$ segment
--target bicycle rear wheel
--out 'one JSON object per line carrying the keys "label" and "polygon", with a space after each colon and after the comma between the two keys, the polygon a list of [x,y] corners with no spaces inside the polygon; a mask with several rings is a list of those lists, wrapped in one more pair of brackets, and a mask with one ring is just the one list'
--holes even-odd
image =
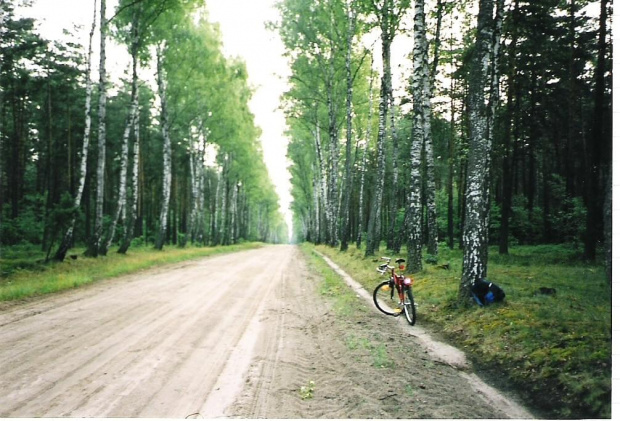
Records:
{"label": "bicycle rear wheel", "polygon": [[413,294],[409,287],[405,292],[405,300],[404,307],[405,315],[407,320],[410,325],[414,325],[416,321],[416,312]]}
{"label": "bicycle rear wheel", "polygon": [[399,296],[394,283],[389,281],[384,281],[375,288],[373,295],[373,300],[376,306],[382,313],[395,316],[400,314],[401,310],[399,306]]}

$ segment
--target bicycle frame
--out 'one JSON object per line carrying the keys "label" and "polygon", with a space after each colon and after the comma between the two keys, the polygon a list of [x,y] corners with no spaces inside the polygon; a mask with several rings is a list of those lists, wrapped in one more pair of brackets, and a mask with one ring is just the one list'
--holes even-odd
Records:
{"label": "bicycle frame", "polygon": [[[398,267],[401,271],[400,275],[396,273],[396,267],[389,266],[387,263],[385,265],[381,265],[380,267],[385,266],[385,270],[390,269],[391,271],[390,277],[390,281],[393,282],[396,287],[397,292],[399,296],[399,300],[401,304],[404,303],[405,297],[405,291],[410,288],[413,282],[411,278],[406,277],[402,274],[402,270],[404,270],[404,266],[400,265]],[[382,273],[385,273],[385,271],[381,272],[380,268],[376,269]],[[386,258],[382,258],[389,261],[392,259]]]}
{"label": "bicycle frame", "polygon": [[[383,281],[374,289],[373,298],[376,307],[383,313],[387,315],[398,316],[404,313],[409,323],[414,326],[416,319],[415,303],[411,286],[413,282],[411,277],[405,277],[403,273],[405,259],[400,259],[396,260],[397,266],[393,267],[388,264],[391,260],[388,256],[381,259],[387,262],[377,267],[377,271],[384,275],[390,270],[388,280]],[[397,298],[394,294],[394,288],[399,296]],[[396,271],[397,267],[401,272],[399,275]]]}

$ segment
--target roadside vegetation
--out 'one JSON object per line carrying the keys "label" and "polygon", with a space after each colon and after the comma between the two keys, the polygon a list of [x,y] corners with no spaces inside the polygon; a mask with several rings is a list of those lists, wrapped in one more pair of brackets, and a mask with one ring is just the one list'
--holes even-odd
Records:
{"label": "roadside vegetation", "polygon": [[[611,289],[602,266],[583,263],[574,247],[567,245],[513,247],[510,255],[501,255],[492,246],[489,252],[488,279],[502,287],[506,293],[505,302],[485,307],[459,305],[457,299],[462,263],[462,252],[441,246],[437,262],[427,262],[424,270],[414,276],[414,292],[418,308],[418,323],[429,327],[466,352],[479,371],[498,387],[517,388],[526,400],[552,418],[611,418]],[[375,270],[377,257],[364,258],[363,251],[352,247],[346,253],[320,244],[314,248],[329,257],[371,292],[381,279]],[[305,249],[314,247],[306,243]]]}
{"label": "roadside vegetation", "polygon": [[33,245],[5,248],[0,258],[0,302],[24,299],[74,288],[97,281],[135,272],[160,265],[169,264],[222,253],[227,253],[261,247],[264,243],[248,242],[229,246],[172,248],[159,251],[150,246],[134,247],[126,254],[110,253],[97,259],[83,257],[83,249],[74,249],[71,256],[63,262],[45,263],[45,253]]}

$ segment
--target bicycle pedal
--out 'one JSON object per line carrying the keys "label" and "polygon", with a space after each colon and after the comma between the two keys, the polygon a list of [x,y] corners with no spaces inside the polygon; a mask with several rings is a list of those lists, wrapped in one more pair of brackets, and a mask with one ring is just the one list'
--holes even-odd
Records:
{"label": "bicycle pedal", "polygon": [[396,309],[394,309],[395,316],[396,315],[400,315],[402,313],[402,309],[398,308]]}

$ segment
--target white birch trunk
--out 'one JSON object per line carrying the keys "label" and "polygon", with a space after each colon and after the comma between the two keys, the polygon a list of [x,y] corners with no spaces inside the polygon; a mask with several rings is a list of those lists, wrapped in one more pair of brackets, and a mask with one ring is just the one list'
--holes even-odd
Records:
{"label": "white birch trunk", "polygon": [[215,209],[214,210],[214,214],[212,228],[211,241],[213,245],[217,244],[218,240],[219,227],[220,217],[220,208],[219,206],[221,194],[222,175],[222,171],[218,172],[215,201],[214,204]]}
{"label": "white birch trunk", "polygon": [[328,243],[332,246],[336,246],[338,241],[337,228],[337,219],[338,189],[337,183],[338,179],[339,155],[339,151],[337,121],[337,111],[336,104],[334,100],[334,82],[335,78],[334,59],[335,54],[332,47],[329,63],[329,71],[327,87],[329,122],[329,143],[330,147],[329,151],[330,163],[328,195],[328,200],[326,205],[329,209],[328,232]]}
{"label": "white birch trunk", "polygon": [[426,37],[426,17],[424,7],[424,2],[416,0],[416,19],[419,23],[421,34],[420,39],[422,50],[422,69],[423,73],[422,88],[423,136],[423,142],[426,160],[426,173],[427,177],[426,190],[426,198],[428,233],[428,244],[427,250],[429,254],[437,256],[438,252],[438,237],[436,204],[434,155],[431,131],[431,120],[432,116],[431,99],[434,88],[434,81],[431,77],[429,65],[428,46],[428,41]]}
{"label": "white birch trunk", "polygon": [[381,213],[383,198],[385,171],[385,146],[387,115],[389,104],[389,100],[391,93],[391,45],[394,35],[389,20],[391,2],[384,1],[383,7],[381,11],[381,30],[383,70],[381,85],[381,93],[379,107],[379,122],[377,148],[378,157],[377,162],[378,167],[377,172],[377,176],[371,204],[368,227],[365,256],[370,256],[374,254],[380,243],[381,231]]}
{"label": "white birch trunk", "polygon": [[[125,208],[127,196],[127,179],[129,155],[129,137],[134,121],[138,106],[137,83],[137,73],[134,67],[134,76],[132,82],[131,104],[126,126],[124,130],[121,147],[121,165],[118,196],[116,212],[113,217],[106,242],[102,246],[100,250],[100,254],[105,255],[112,243],[114,236],[117,222],[120,217],[123,227],[125,222]],[[137,56],[134,56],[134,65],[137,66]]]}
{"label": "white birch trunk", "polygon": [[408,252],[407,271],[416,272],[422,270],[422,238],[421,225],[422,221],[421,180],[421,166],[422,150],[424,143],[424,81],[425,77],[424,66],[424,51],[426,47],[424,21],[424,4],[422,0],[415,0],[414,29],[413,70],[412,86],[413,102],[413,115],[412,138],[410,155],[411,163],[411,173],[407,225],[407,248]]}
{"label": "white birch trunk", "polygon": [[[139,20],[144,6],[140,5],[138,9],[134,9],[131,31],[132,30],[131,50],[132,62],[132,86],[131,107],[128,122],[123,139],[123,160],[121,168],[121,188],[119,188],[119,197],[120,219],[123,229],[121,244],[118,251],[120,253],[126,252],[133,238],[133,226],[136,220],[137,200],[137,175],[139,150],[138,121],[138,55],[140,35]],[[132,128],[134,131],[134,143],[133,170],[131,192],[133,196],[130,212],[129,219],[127,219],[127,198],[126,185],[128,161],[128,149],[129,135]],[[115,231],[111,228],[108,246],[109,248]]]}
{"label": "white birch trunk", "polygon": [[390,194],[390,202],[389,207],[390,211],[389,218],[388,239],[387,237],[388,248],[398,253],[400,251],[396,249],[398,242],[396,232],[396,222],[398,207],[397,198],[399,175],[399,163],[398,159],[399,155],[398,137],[396,128],[395,113],[395,107],[393,103],[393,97],[390,97],[390,114],[392,138],[393,149],[391,162],[393,171],[392,178],[392,186]]}
{"label": "white birch trunk", "polygon": [[[86,178],[88,151],[90,141],[91,119],[91,114],[92,84],[90,76],[92,63],[92,43],[96,26],[97,4],[96,0],[94,2],[93,19],[89,36],[89,44],[87,56],[87,67],[85,75],[86,89],[85,112],[85,125],[79,172],[79,178],[78,189],[74,201],[74,209],[77,210],[80,206],[82,199]],[[71,245],[76,219],[73,215],[69,226],[55,255],[53,260],[63,261]]]}
{"label": "white birch trunk", "polygon": [[103,232],[103,211],[106,150],[106,123],[105,125],[107,96],[106,83],[107,79],[106,72],[106,43],[107,31],[106,8],[106,0],[101,0],[100,15],[100,53],[99,76],[99,101],[98,116],[99,120],[98,125],[98,151],[97,170],[96,172],[97,178],[95,224],[93,235],[88,249],[86,255],[93,257],[97,256],[100,248]]}
{"label": "white birch trunk", "polygon": [[367,124],[365,136],[366,142],[362,156],[361,169],[360,191],[359,198],[359,214],[358,233],[356,243],[357,249],[361,248],[363,229],[363,205],[366,164],[367,154],[370,143],[370,139],[372,128],[373,100],[374,73],[372,71],[373,62],[371,58],[371,75],[369,85],[369,104]]}
{"label": "white birch trunk", "polygon": [[317,176],[315,174],[314,180],[314,184],[315,188],[313,189],[314,209],[314,219],[315,219],[314,223],[313,242],[318,245],[320,237],[320,215],[319,192],[319,188],[317,187],[320,183]]}
{"label": "white birch trunk", "polygon": [[163,56],[162,45],[157,45],[157,76],[158,88],[161,104],[161,114],[160,116],[164,143],[163,146],[163,166],[162,189],[162,200],[159,221],[159,230],[156,242],[155,248],[161,250],[163,247],[166,237],[169,206],[171,187],[171,142],[169,128],[166,94],[165,78],[163,66]]}
{"label": "white birch trunk", "polygon": [[348,21],[347,32],[347,42],[346,67],[347,89],[346,106],[347,110],[346,133],[346,144],[344,192],[344,203],[342,204],[340,237],[341,241],[341,245],[340,249],[343,251],[347,250],[350,233],[349,221],[350,221],[351,206],[350,206],[353,181],[351,149],[352,138],[353,100],[353,80],[351,68],[351,61],[353,38],[355,30],[357,15],[356,10],[352,9],[352,2],[347,0],[347,17]]}
{"label": "white birch trunk", "polygon": [[190,242],[194,245],[196,238],[196,214],[198,202],[197,183],[196,166],[196,151],[192,150],[191,149],[189,158],[190,172],[191,198],[189,228]]}
{"label": "white birch trunk", "polygon": [[488,228],[484,225],[488,224],[488,185],[487,180],[488,176],[491,144],[489,133],[488,109],[489,101],[485,93],[492,83],[493,11],[493,0],[480,0],[477,28],[477,36],[470,79],[470,110],[471,132],[466,193],[466,207],[464,224],[463,243],[464,248],[463,269],[459,293],[460,299],[464,301],[469,297],[469,291],[476,280],[482,278],[486,272],[486,251],[488,247]]}
{"label": "white birch trunk", "polygon": [[[333,217],[328,201],[327,186],[327,177],[321,144],[320,129],[318,119],[317,117],[315,133],[315,145],[319,167],[320,181],[321,201],[325,210],[327,230],[328,232],[331,225],[331,221]],[[322,237],[324,230],[320,230],[320,237],[319,241],[322,241]]]}
{"label": "white birch trunk", "polygon": [[137,219],[138,202],[139,194],[139,171],[140,143],[139,120],[139,110],[135,111],[132,124],[134,133],[133,159],[132,176],[132,189],[131,202],[129,216],[126,221],[126,227],[123,241],[118,251],[120,253],[125,253],[130,246],[133,238],[134,226]]}

